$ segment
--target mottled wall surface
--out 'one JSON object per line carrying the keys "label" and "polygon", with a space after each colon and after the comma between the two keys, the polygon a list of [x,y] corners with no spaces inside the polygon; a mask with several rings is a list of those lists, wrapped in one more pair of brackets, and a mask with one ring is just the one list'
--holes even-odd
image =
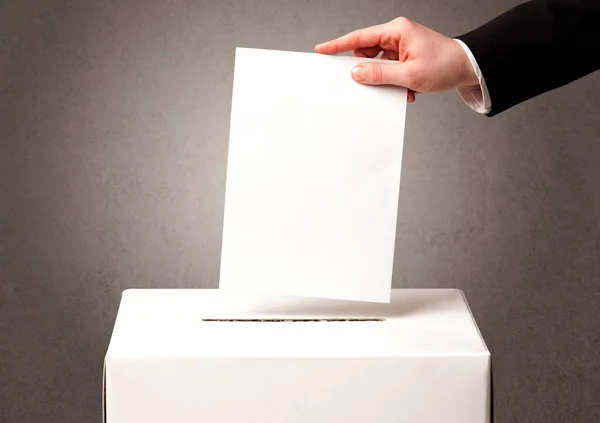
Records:
{"label": "mottled wall surface", "polygon": [[[0,421],[10,423],[76,423],[100,421],[101,366],[122,289],[134,287],[217,287],[218,280],[234,50],[238,46],[310,51],[314,44],[354,29],[403,15],[452,36],[465,32],[518,3],[510,0],[409,1],[240,1],[17,1],[3,0],[0,9]],[[600,361],[596,353],[600,343],[600,75],[596,74],[490,119],[473,113],[454,92],[420,96],[408,112],[394,276],[394,287],[457,287],[465,290],[494,358],[497,422],[600,422]],[[557,60],[569,60],[569,52],[557,52]]]}

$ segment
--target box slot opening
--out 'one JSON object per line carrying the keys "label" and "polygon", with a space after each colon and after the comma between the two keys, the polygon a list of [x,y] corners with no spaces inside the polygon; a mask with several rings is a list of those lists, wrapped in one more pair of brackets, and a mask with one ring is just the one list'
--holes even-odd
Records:
{"label": "box slot opening", "polygon": [[215,318],[206,318],[201,320],[205,322],[261,322],[265,323],[284,322],[381,322],[386,320],[383,318],[223,318],[219,319]]}

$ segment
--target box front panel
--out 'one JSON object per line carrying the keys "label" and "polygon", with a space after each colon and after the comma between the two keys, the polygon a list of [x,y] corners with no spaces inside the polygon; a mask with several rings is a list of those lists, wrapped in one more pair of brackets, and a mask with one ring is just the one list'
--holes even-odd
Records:
{"label": "box front panel", "polygon": [[278,358],[178,359],[112,360],[107,367],[107,423],[218,423],[401,423],[489,423],[490,370],[488,357],[405,357],[401,358]]}

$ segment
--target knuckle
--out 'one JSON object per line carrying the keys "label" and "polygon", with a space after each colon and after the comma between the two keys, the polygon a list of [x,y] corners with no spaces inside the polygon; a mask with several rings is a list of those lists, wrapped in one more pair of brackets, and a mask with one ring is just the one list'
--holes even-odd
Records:
{"label": "knuckle", "polygon": [[368,80],[373,83],[377,84],[381,84],[383,81],[383,69],[381,65],[376,63],[372,63],[368,68],[367,75]]}
{"label": "knuckle", "polygon": [[411,20],[405,17],[401,16],[393,20],[393,23],[400,29],[405,29],[411,27],[413,23]]}

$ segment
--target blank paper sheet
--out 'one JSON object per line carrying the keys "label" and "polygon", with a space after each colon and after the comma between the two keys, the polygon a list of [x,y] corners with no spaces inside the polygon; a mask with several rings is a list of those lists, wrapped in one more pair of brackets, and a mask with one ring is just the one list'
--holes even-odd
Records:
{"label": "blank paper sheet", "polygon": [[364,60],[346,56],[326,56],[317,54],[238,48],[235,59],[220,278],[220,288],[260,293],[283,294],[357,301],[386,302],[390,300],[406,109],[407,92],[404,88],[360,85],[351,79],[350,72],[354,65]]}

